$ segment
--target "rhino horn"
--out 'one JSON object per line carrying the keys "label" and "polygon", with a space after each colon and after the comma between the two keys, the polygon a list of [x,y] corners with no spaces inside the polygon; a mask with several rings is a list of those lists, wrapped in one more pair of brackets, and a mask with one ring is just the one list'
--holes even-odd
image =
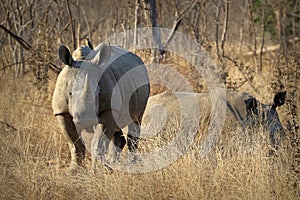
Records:
{"label": "rhino horn", "polygon": [[86,95],[88,94],[90,89],[89,85],[89,81],[88,74],[86,74],[84,86],[83,94]]}
{"label": "rhino horn", "polygon": [[92,61],[94,63],[99,64],[107,62],[111,56],[111,50],[110,46],[106,45],[107,44],[102,44],[100,48],[99,47],[99,51]]}

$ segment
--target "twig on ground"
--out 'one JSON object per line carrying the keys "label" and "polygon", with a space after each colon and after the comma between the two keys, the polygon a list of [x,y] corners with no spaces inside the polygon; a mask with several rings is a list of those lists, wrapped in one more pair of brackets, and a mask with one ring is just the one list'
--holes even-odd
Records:
{"label": "twig on ground", "polygon": [[18,129],[11,125],[6,122],[0,120],[0,123],[5,125],[10,128],[16,131],[18,130]]}

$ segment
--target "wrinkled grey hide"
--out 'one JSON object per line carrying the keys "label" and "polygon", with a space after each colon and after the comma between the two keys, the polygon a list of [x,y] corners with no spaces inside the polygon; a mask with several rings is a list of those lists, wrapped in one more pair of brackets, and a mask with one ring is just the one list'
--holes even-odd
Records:
{"label": "wrinkled grey hide", "polygon": [[[258,126],[263,126],[265,130],[269,131],[271,143],[274,145],[278,145],[284,136],[284,129],[282,124],[280,121],[276,108],[284,104],[286,95],[286,93],[284,92],[276,94],[272,104],[268,105],[263,104],[247,93],[228,90],[226,93],[226,99],[223,99],[224,104],[227,108],[225,123],[224,122],[223,131],[232,131],[235,127],[240,125],[244,130],[254,128]],[[208,125],[212,107],[211,106],[210,94],[206,93],[178,92],[173,93],[165,92],[164,93],[152,96],[148,99],[148,103],[144,114],[142,126],[142,135],[144,132],[144,128],[146,134],[154,128],[159,127],[161,123],[165,123],[166,120],[161,116],[176,117],[179,121],[183,112],[188,115],[187,110],[194,110],[190,108],[185,108],[185,106],[194,106],[195,110],[199,109],[200,114],[199,118],[201,118],[200,122],[200,129],[205,130],[206,127],[201,127]],[[188,103],[193,101],[197,97],[198,105],[191,105]]]}
{"label": "wrinkled grey hide", "polygon": [[[72,159],[69,171],[76,169],[77,165],[80,165],[85,155],[85,148],[90,149],[93,157],[97,158],[101,157],[110,162],[114,162],[118,153],[120,153],[126,143],[126,141],[122,133],[121,129],[128,125],[127,145],[130,151],[134,151],[137,147],[141,121],[150,91],[149,80],[145,66],[141,59],[136,55],[116,46],[110,46],[103,44],[95,48],[95,51],[86,46],[79,47],[72,56],[68,48],[62,44],[59,49],[59,56],[61,61],[66,65],[58,76],[53,96],[52,105],[54,113],[62,129],[68,140]],[[90,133],[91,138],[85,139],[83,132]]]}

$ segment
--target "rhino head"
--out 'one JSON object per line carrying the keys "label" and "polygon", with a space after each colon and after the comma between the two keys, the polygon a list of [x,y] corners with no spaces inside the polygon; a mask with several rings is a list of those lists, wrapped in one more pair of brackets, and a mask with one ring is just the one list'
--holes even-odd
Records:
{"label": "rhino head", "polygon": [[262,125],[264,129],[270,132],[270,139],[272,144],[275,145],[279,145],[280,141],[284,138],[284,128],[281,122],[278,114],[276,109],[284,104],[286,99],[286,92],[279,92],[274,96],[273,103],[269,105],[263,104],[254,98],[252,98],[245,100],[246,107],[247,113],[247,122],[252,126],[258,126]]}
{"label": "rhino head", "polygon": [[73,56],[71,56],[71,53],[68,47],[64,45],[60,45],[58,52],[60,60],[66,65],[67,65],[74,68],[80,68],[81,65],[84,64],[91,66],[98,66],[109,59],[111,55],[111,51],[109,46],[103,44],[96,50],[98,51],[94,51],[87,46],[83,46],[79,47],[74,51]]}
{"label": "rhino head", "polygon": [[71,92],[72,96],[69,102],[69,110],[73,117],[73,120],[77,127],[90,128],[98,123],[97,115],[98,105],[98,84],[101,74],[100,70],[100,66],[108,61],[110,57],[110,47],[104,44],[100,47],[98,51],[94,51],[87,47],[86,46],[78,47],[74,52],[72,57],[68,46],[62,45],[59,48],[59,57],[62,62],[76,71],[73,84],[71,88]]}

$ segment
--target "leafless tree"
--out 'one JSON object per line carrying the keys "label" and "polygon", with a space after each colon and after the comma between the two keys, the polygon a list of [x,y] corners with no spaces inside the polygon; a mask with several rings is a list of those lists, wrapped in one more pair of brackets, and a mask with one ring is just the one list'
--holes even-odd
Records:
{"label": "leafless tree", "polygon": [[179,4],[178,0],[177,0],[175,6],[175,18],[172,29],[169,36],[168,37],[163,48],[164,49],[168,46],[173,37],[179,26],[184,16],[191,11],[191,10],[198,2],[198,0],[191,1],[189,5],[185,7],[181,12],[179,9],[178,4]]}
{"label": "leafless tree", "polygon": [[75,50],[77,46],[76,45],[76,38],[75,25],[75,21],[73,17],[72,16],[71,7],[70,9],[70,4],[69,0],[66,0],[66,5],[69,16],[70,20],[69,18],[70,22],[69,21],[71,29],[71,34],[73,45],[74,50]]}
{"label": "leafless tree", "polygon": [[263,0],[262,7],[262,34],[261,39],[260,54],[260,60],[258,70],[258,72],[261,72],[262,71],[263,59],[263,50],[265,42],[265,26],[266,22],[265,21],[266,19],[265,14],[266,16],[265,11],[265,6],[266,8],[265,0]]}
{"label": "leafless tree", "polygon": [[224,5],[224,18],[223,29],[221,38],[221,42],[222,56],[223,58],[225,55],[225,47],[224,49],[226,40],[228,26],[229,12],[229,1],[227,0],[225,0]]}
{"label": "leafless tree", "polygon": [[145,12],[146,13],[145,16],[146,16],[148,20],[147,21],[151,23],[150,26],[151,28],[152,26],[152,34],[155,44],[156,48],[154,49],[153,56],[153,60],[157,60],[159,63],[160,58],[158,58],[164,54],[164,48],[161,40],[161,36],[160,31],[157,20],[158,17],[157,12],[156,4],[156,0],[144,0]]}
{"label": "leafless tree", "polygon": [[140,0],[136,0],[135,5],[136,9],[135,7],[135,14],[134,29],[135,29],[134,32],[134,45],[136,46],[138,44],[138,40],[137,31],[140,25],[140,19],[139,15],[140,7]]}
{"label": "leafless tree", "polygon": [[221,57],[220,55],[219,38],[219,32],[220,18],[222,3],[223,2],[214,2],[215,10],[216,8],[215,15],[215,22],[216,26],[215,33],[215,42],[217,54],[220,60]]}
{"label": "leafless tree", "polygon": [[250,0],[248,0],[249,13],[251,25],[253,37],[254,48],[253,52],[254,62],[255,60],[255,65],[256,69],[258,68],[257,55],[257,45],[256,36],[257,38],[256,28],[254,22],[253,12],[252,1]]}

